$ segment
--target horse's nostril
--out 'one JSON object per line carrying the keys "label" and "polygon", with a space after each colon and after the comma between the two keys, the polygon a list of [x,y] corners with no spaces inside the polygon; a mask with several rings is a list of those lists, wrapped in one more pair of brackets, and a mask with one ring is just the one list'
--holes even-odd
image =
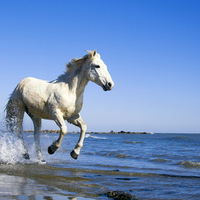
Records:
{"label": "horse's nostril", "polygon": [[108,82],[108,86],[111,88],[112,87],[112,83]]}

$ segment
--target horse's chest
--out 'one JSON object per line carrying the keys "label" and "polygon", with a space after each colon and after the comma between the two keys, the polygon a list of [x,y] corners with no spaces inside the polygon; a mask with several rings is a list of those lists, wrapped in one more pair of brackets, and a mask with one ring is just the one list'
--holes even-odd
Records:
{"label": "horse's chest", "polygon": [[82,108],[83,102],[79,100],[73,102],[72,101],[68,103],[66,103],[62,110],[65,120],[66,119],[78,114],[81,110]]}

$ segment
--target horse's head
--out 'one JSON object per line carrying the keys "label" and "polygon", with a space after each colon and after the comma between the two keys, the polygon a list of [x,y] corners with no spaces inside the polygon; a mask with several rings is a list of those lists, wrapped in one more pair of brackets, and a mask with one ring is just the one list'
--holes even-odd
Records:
{"label": "horse's head", "polygon": [[89,53],[87,57],[87,59],[85,63],[84,64],[87,69],[86,71],[88,79],[93,82],[94,82],[100,86],[104,89],[104,91],[110,90],[114,87],[114,83],[107,69],[107,67],[103,61],[104,60],[101,60],[100,56],[97,52],[96,50],[92,51],[88,51]]}

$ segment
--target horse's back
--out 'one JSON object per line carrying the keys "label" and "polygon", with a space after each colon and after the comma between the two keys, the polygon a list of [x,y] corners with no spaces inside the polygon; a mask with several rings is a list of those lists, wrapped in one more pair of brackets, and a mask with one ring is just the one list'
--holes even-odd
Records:
{"label": "horse's back", "polygon": [[19,102],[23,105],[27,113],[34,117],[46,119],[53,119],[53,116],[56,111],[60,110],[64,119],[68,120],[68,119],[78,115],[78,114],[82,108],[83,100],[82,95],[77,99],[76,95],[69,91],[69,87],[66,83],[54,81],[55,82],[49,82],[35,78],[29,77],[24,79],[18,84],[13,93],[11,97],[13,101]]}

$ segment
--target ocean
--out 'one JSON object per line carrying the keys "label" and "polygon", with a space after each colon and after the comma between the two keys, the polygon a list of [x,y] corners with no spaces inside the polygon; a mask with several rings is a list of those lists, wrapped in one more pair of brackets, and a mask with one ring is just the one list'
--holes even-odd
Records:
{"label": "ocean", "polygon": [[24,135],[29,151],[31,159],[27,161],[22,158],[20,153],[22,150],[20,142],[16,136],[10,133],[4,132],[0,132],[0,199],[35,200],[45,199],[54,200],[68,199],[75,200],[92,200],[96,199],[103,200],[109,199],[106,192],[113,191],[122,191],[131,194],[135,199],[146,200],[163,200],[167,199],[172,200],[196,200],[200,199],[200,134],[175,134],[171,133],[139,134],[101,134],[97,133],[91,134],[87,133],[85,138],[84,145],[78,159],[74,160],[70,157],[70,153],[73,149],[78,139],[79,134],[68,133],[65,137],[61,146],[54,155],[49,155],[47,151],[48,146],[58,137],[58,133],[42,133],[41,138],[42,150],[47,164],[38,164],[34,143],[34,137],[32,133],[25,133]]}

